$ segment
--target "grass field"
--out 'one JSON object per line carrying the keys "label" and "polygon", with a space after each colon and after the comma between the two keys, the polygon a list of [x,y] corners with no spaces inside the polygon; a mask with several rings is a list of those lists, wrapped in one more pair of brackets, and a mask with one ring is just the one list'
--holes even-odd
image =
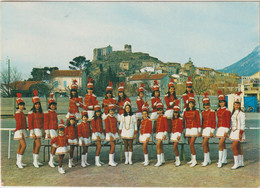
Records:
{"label": "grass field", "polygon": [[[76,151],[73,159],[76,163],[76,167],[69,169],[67,165],[68,160],[68,156],[65,157],[64,168],[67,173],[62,175],[58,173],[57,168],[52,168],[47,165],[48,160],[46,151],[46,161],[43,166],[38,169],[34,168],[32,164],[32,139],[26,139],[27,145],[23,162],[29,165],[23,169],[18,169],[15,164],[16,158],[17,141],[14,141],[12,134],[11,158],[7,160],[8,136],[8,131],[1,131],[1,184],[7,186],[110,186],[119,186],[123,187],[128,186],[136,187],[138,186],[161,187],[181,187],[188,186],[193,187],[202,186],[225,187],[259,187],[260,183],[259,178],[259,164],[259,129],[247,129],[246,134],[247,142],[243,144],[245,163],[245,167],[234,170],[229,169],[233,166],[233,155],[230,144],[227,144],[228,154],[228,164],[222,167],[221,169],[217,168],[218,150],[218,144],[210,144],[212,164],[204,168],[200,164],[203,160],[203,155],[201,143],[201,138],[197,140],[196,149],[198,165],[191,169],[183,160],[181,167],[175,167],[173,163],[174,155],[171,145],[165,145],[164,147],[166,162],[162,167],[154,167],[156,160],[156,150],[154,145],[149,145],[149,151],[150,165],[144,168],[141,163],[143,159],[142,145],[134,145],[133,161],[134,165],[124,165],[123,161],[120,163],[120,145],[117,144],[115,160],[120,164],[116,167],[111,167],[107,166],[108,160],[109,147],[103,147],[101,153],[101,160],[106,164],[101,167],[94,166],[95,148],[90,146],[88,161],[91,165],[85,168],[80,167],[80,161],[76,162]],[[247,113],[246,127],[259,127],[259,114],[255,113]],[[15,127],[15,122],[13,118],[5,118],[1,120],[1,127],[6,128]],[[185,145],[184,150],[186,161],[190,159],[190,151],[188,145]],[[40,156],[41,163],[43,159],[43,150],[41,147]],[[59,118],[64,118],[65,115],[60,115]],[[218,140],[212,139],[211,143]]]}

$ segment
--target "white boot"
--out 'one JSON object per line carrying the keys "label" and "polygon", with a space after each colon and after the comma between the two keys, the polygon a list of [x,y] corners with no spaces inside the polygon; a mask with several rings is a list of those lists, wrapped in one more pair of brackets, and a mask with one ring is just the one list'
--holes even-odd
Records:
{"label": "white boot", "polygon": [[132,165],[133,164],[132,159],[132,153],[134,152],[129,152],[129,164]]}
{"label": "white boot", "polygon": [[95,165],[98,166],[102,166],[99,161],[99,156],[95,156]]}
{"label": "white boot", "polygon": [[209,153],[204,153],[204,160],[202,164],[203,168],[204,167],[208,165],[207,154]]}
{"label": "white boot", "polygon": [[99,162],[101,165],[105,164],[101,161],[100,160],[100,156],[99,158]]}
{"label": "white boot", "polygon": [[87,161],[87,157],[88,153],[86,153],[85,156],[85,163],[87,166],[91,166],[90,165]]}
{"label": "white boot", "polygon": [[129,152],[125,152],[125,164],[128,164],[129,162]]}
{"label": "white boot", "polygon": [[115,162],[114,164],[113,161],[113,154],[109,154],[109,161],[108,165],[112,166],[116,166]]}
{"label": "white boot", "polygon": [[238,168],[239,167],[238,160],[238,156],[234,156],[234,165],[230,168],[233,170]]}
{"label": "white boot", "polygon": [[21,165],[22,155],[18,154],[17,158],[18,156],[17,163],[18,168],[23,168],[22,163]]}
{"label": "white boot", "polygon": [[177,167],[181,165],[179,156],[176,156],[175,159],[176,159],[175,166]]}
{"label": "white boot", "polygon": [[227,149],[224,149],[223,152],[222,164],[227,164]]}
{"label": "white boot", "polygon": [[40,163],[38,160],[39,156],[39,154],[35,154],[36,156],[37,164],[40,166],[44,165],[42,164],[44,163]]}
{"label": "white boot", "polygon": [[145,155],[147,154],[144,154],[144,161],[141,163],[144,165],[146,161],[145,160]]}
{"label": "white boot", "polygon": [[187,164],[191,164],[192,162],[192,153],[191,155],[191,159],[188,163],[187,161]]}
{"label": "white boot", "polygon": [[37,158],[36,158],[38,154],[33,154],[33,163],[34,167],[39,168],[39,166],[37,162]]}
{"label": "white boot", "polygon": [[16,157],[17,161],[16,159],[16,165],[18,166],[19,154],[17,153]]}
{"label": "white boot", "polygon": [[149,164],[149,159],[148,154],[144,154],[145,161],[144,162],[144,166],[148,166]]}
{"label": "white boot", "polygon": [[154,166],[158,167],[162,165],[161,160],[161,154],[157,154],[157,162]]}
{"label": "white boot", "polygon": [[211,164],[210,153],[209,151],[207,154],[207,160],[208,164]]}
{"label": "white boot", "polygon": [[219,160],[217,164],[219,165],[216,167],[221,168],[222,167],[223,155],[223,151],[220,151],[219,149]]}
{"label": "white boot", "polygon": [[112,162],[116,165],[118,165],[118,163],[116,163],[114,159],[115,153],[113,153],[112,158]]}
{"label": "white boot", "polygon": [[239,167],[244,167],[243,155],[238,155],[238,159]]}
{"label": "white boot", "polygon": [[27,166],[27,164],[24,164],[22,161],[23,155],[20,155],[20,159],[21,157],[20,162],[23,167]]}
{"label": "white boot", "polygon": [[81,165],[82,167],[86,167],[85,160],[85,155],[81,155]]}
{"label": "white boot", "polygon": [[191,167],[193,167],[197,165],[196,156],[197,155],[192,155],[192,162],[190,166]]}
{"label": "white boot", "polygon": [[60,174],[64,174],[65,172],[65,170],[61,167],[58,166],[58,171]]}
{"label": "white boot", "polygon": [[164,153],[161,153],[161,163],[164,164],[165,164],[165,162]]}
{"label": "white boot", "polygon": [[73,164],[72,166],[72,159],[69,158],[68,167],[71,168],[72,168]]}
{"label": "white boot", "polygon": [[53,156],[54,155],[50,154],[50,159],[48,163],[50,167],[55,167],[55,165],[53,163]]}

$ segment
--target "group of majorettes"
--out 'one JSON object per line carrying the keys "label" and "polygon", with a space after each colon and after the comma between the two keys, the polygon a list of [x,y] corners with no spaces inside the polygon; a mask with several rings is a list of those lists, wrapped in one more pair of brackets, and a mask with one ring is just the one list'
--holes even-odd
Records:
{"label": "group of majorettes", "polygon": [[[184,102],[184,109],[182,115],[180,112],[179,101],[176,96],[175,91],[175,84],[172,78],[168,86],[168,91],[165,97],[165,102],[167,107],[165,113],[163,104],[160,98],[160,94],[159,85],[155,79],[151,101],[152,110],[149,118],[149,105],[144,99],[144,87],[143,83],[138,89],[137,106],[137,112],[133,113],[130,99],[126,96],[124,82],[120,83],[118,90],[118,102],[113,96],[113,85],[111,81],[106,89],[106,93],[102,103],[103,113],[95,95],[93,93],[93,80],[89,79],[87,86],[87,92],[84,102],[82,97],[78,96],[78,86],[75,79],[71,87],[69,106],[69,110],[66,116],[66,124],[61,119],[59,125],[56,110],[57,104],[51,93],[49,101],[48,112],[43,113],[39,97],[36,90],[34,91],[33,106],[31,110],[28,114],[28,127],[30,131],[30,137],[34,139],[33,148],[33,165],[37,168],[43,164],[38,161],[38,156],[41,144],[41,139],[44,135],[46,139],[51,139],[51,150],[50,159],[48,164],[52,167],[58,166],[59,173],[66,173],[62,166],[62,162],[66,153],[69,153],[69,160],[68,165],[70,169],[74,166],[73,159],[74,148],[78,145],[82,147],[83,151],[81,157],[81,166],[85,167],[89,165],[87,161],[88,147],[92,142],[96,142],[96,147],[95,166],[102,166],[104,163],[100,161],[101,141],[105,140],[110,142],[109,163],[110,166],[118,166],[114,159],[116,141],[122,138],[124,143],[125,159],[125,164],[133,164],[132,160],[133,152],[133,142],[137,137],[143,145],[144,159],[143,166],[149,165],[148,148],[148,143],[153,140],[152,136],[154,132],[156,141],[157,159],[155,166],[160,166],[165,163],[163,145],[163,140],[168,140],[173,142],[173,150],[175,154],[175,166],[181,166],[178,149],[178,143],[183,142],[182,133],[188,140],[191,153],[191,159],[188,163],[192,168],[197,164],[194,144],[197,137],[203,137],[202,143],[204,155],[204,160],[201,166],[206,166],[211,163],[209,149],[209,139],[213,137],[216,125],[217,123],[217,127],[216,135],[219,139],[219,156],[218,167],[222,167],[222,165],[227,163],[227,151],[225,143],[226,137],[233,141],[232,148],[234,155],[234,163],[233,170],[243,165],[243,156],[241,148],[241,141],[245,141],[245,114],[242,112],[239,93],[235,96],[234,109],[232,115],[226,107],[225,97],[220,91],[218,96],[219,106],[217,113],[210,109],[210,101],[206,93],[203,99],[202,98],[204,110],[201,114],[202,120],[201,123],[200,113],[195,107],[194,93],[192,89],[192,82],[190,76],[186,84],[186,90],[182,97]],[[20,169],[27,165],[22,163],[22,159],[26,146],[25,138],[27,137],[27,125],[26,118],[23,112],[25,108],[25,103],[18,92],[17,97],[17,111],[15,115],[16,125],[14,139],[19,140],[17,152],[17,160],[16,164]],[[59,158],[59,164],[53,160],[56,154]],[[83,109],[80,114],[79,107]],[[103,121],[105,125],[105,129],[103,129]]]}

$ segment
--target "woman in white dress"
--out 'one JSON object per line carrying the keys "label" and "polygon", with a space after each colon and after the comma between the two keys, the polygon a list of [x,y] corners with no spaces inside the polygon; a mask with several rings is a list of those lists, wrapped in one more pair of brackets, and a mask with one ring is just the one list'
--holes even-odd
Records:
{"label": "woman in white dress", "polygon": [[124,105],[124,112],[121,116],[121,120],[119,129],[119,133],[121,136],[124,142],[125,158],[125,164],[133,164],[132,161],[133,143],[133,139],[136,139],[137,129],[137,123],[136,116],[133,114],[131,105],[127,100]]}
{"label": "woman in white dress", "polygon": [[244,166],[243,159],[243,155],[241,147],[241,141],[245,141],[245,131],[244,133],[245,127],[245,114],[241,109],[241,102],[240,94],[243,92],[238,92],[237,94],[236,92],[235,100],[231,117],[231,132],[229,138],[232,142],[232,148],[234,155],[234,166],[230,168],[233,169],[237,169],[238,167],[242,167]]}

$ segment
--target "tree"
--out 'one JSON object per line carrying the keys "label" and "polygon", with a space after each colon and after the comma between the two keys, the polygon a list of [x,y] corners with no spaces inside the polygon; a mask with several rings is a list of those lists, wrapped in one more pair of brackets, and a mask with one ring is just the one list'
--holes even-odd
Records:
{"label": "tree", "polygon": [[91,63],[90,60],[86,60],[86,57],[84,56],[77,56],[79,57],[75,57],[72,61],[69,62],[70,66],[68,67],[72,70],[83,70],[88,76],[90,72]]}
{"label": "tree", "polygon": [[29,78],[28,81],[44,81],[42,80],[48,81],[49,79],[49,77],[50,73],[54,70],[58,70],[58,67],[45,67],[43,68],[33,68],[31,72],[32,78]]}
{"label": "tree", "polygon": [[16,82],[21,80],[22,78],[22,74],[15,68],[10,68],[10,81],[8,75],[8,70],[5,70],[1,72],[1,93],[3,97],[12,97],[14,96],[13,91],[16,90]]}

